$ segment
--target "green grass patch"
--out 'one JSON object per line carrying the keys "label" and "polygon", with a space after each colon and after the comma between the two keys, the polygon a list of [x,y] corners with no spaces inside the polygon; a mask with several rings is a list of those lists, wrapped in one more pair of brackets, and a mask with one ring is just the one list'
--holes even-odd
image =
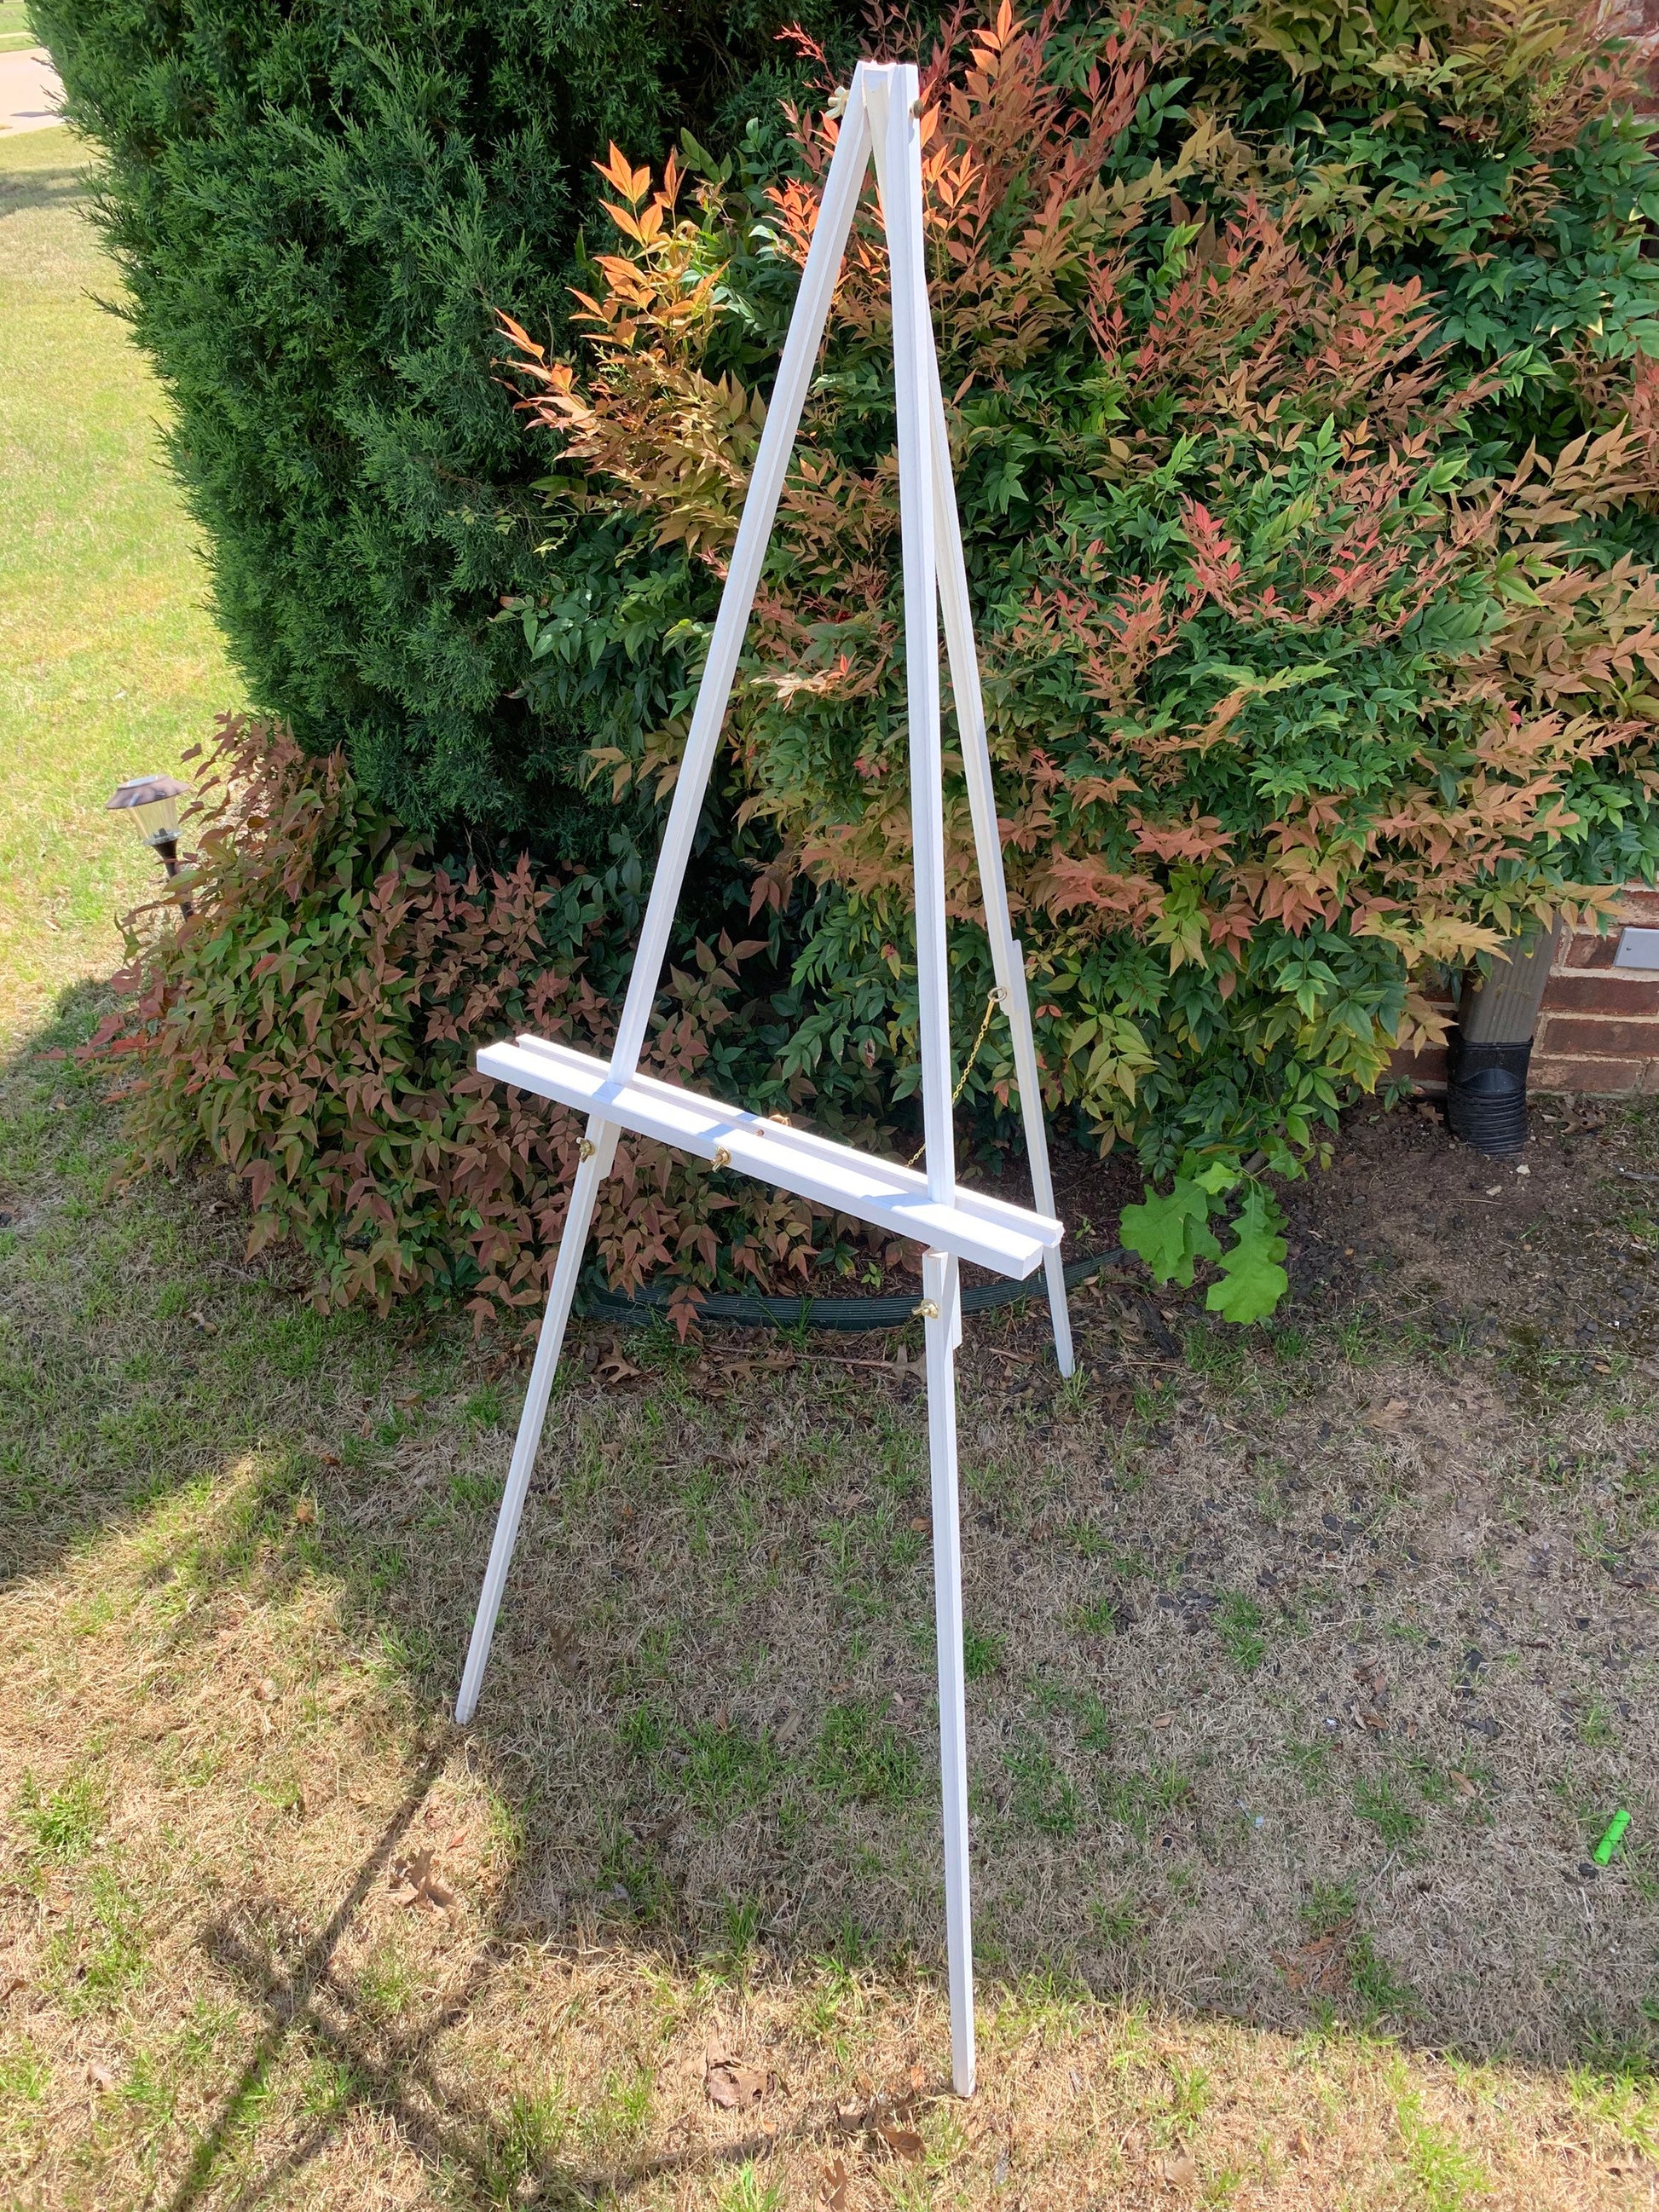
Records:
{"label": "green grass patch", "polygon": [[864,1700],[832,1706],[825,1714],[820,1730],[813,1767],[814,1778],[843,1802],[898,1805],[916,1797],[921,1787],[920,1764],[914,1748]]}
{"label": "green grass patch", "polygon": [[1447,2128],[1427,2119],[1415,2094],[1402,2098],[1398,2107],[1398,2121],[1405,2166],[1424,2212],[1462,2212],[1487,2193],[1489,2183],[1486,2170]]}
{"label": "green grass patch", "polygon": [[1040,1742],[1026,1741],[1004,1755],[1010,1784],[1010,1808],[1016,1823],[1056,1838],[1075,1834],[1082,1814],[1077,1784],[1058,1765],[1049,1750]]}
{"label": "green grass patch", "polygon": [[[166,465],[161,433],[167,403],[122,322],[99,306],[121,289],[88,218],[88,149],[66,127],[0,138],[0,757],[7,764],[0,791],[0,1033],[14,1030],[70,981],[111,972],[121,952],[112,916],[153,894],[161,878],[153,854],[105,803],[118,781],[137,772],[183,772],[183,748],[210,733],[216,714],[243,699],[206,606],[210,589],[196,535]],[[27,42],[18,0],[0,0],[0,41]]]}
{"label": "green grass patch", "polygon": [[1421,1816],[1407,1802],[1400,1785],[1389,1778],[1357,1783],[1352,1796],[1353,1808],[1358,1818],[1374,1826],[1386,1846],[1392,1850],[1401,1849],[1415,1839],[1422,1826]]}
{"label": "green grass patch", "polygon": [[1223,1594],[1212,1617],[1217,1633],[1230,1660],[1243,1672],[1252,1673],[1261,1665],[1266,1654],[1263,1611],[1258,1603],[1243,1593],[1235,1591]]}
{"label": "green grass patch", "polygon": [[20,1808],[23,1826],[44,1857],[59,1864],[71,1864],[88,1852],[102,1824],[102,1802],[92,1778],[83,1775],[72,1778],[51,1792],[43,1796],[32,1777],[26,1777],[21,1795]]}

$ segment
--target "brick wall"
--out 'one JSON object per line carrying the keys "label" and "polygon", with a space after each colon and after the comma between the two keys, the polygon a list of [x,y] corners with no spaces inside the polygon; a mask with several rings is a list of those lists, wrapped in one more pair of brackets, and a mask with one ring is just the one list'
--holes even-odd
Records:
{"label": "brick wall", "polygon": [[[1614,969],[1617,928],[1607,936],[1578,933],[1563,939],[1546,989],[1529,1071],[1532,1091],[1617,1096],[1659,1093],[1659,972]],[[1408,1075],[1425,1091],[1443,1091],[1447,1075],[1444,1048],[1428,1053],[1394,1055],[1393,1072]],[[1618,924],[1659,927],[1659,891],[1634,885],[1625,891]]]}
{"label": "brick wall", "polygon": [[1650,113],[1659,110],[1659,0],[1612,0],[1604,8],[1604,21],[1608,30],[1635,43],[1641,56],[1642,74],[1648,89],[1648,100],[1638,103],[1639,111]]}

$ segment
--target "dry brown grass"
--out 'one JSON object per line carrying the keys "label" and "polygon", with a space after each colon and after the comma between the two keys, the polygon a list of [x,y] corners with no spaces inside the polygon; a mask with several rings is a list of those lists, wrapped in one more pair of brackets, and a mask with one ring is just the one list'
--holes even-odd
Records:
{"label": "dry brown grass", "polygon": [[[1646,1274],[1652,1120],[1562,1133],[1492,1212],[1436,1131],[1397,1119],[1357,1132],[1337,1176],[1303,1203],[1303,1280],[1327,1252],[1327,1286],[1275,1336],[1230,1340],[1125,1276],[1079,1302],[1087,1382],[1056,1387],[1034,1312],[969,1329],[962,1388],[982,2089],[968,2106],[945,2095],[921,1401],[893,1342],[694,1352],[593,1332],[550,1429],[478,1724],[446,1721],[520,1388],[516,1349],[433,1322],[316,1321],[267,1265],[243,1266],[234,1200],[205,1181],[106,1195],[108,1117],[66,1066],[24,1060],[6,1078],[0,1127],[0,1538],[14,1573],[0,1595],[0,2177],[18,2205],[449,2205],[1169,2207],[1652,2207],[1659,2170],[1659,1881],[1654,1537],[1659,1510],[1651,1301],[1596,1304]],[[1421,1231],[1428,1203],[1474,1224],[1455,1279]],[[1588,1845],[1618,1802],[1636,1817],[1612,1869],[1584,1875]],[[721,2062],[754,2097],[722,2112],[706,2087]]]}

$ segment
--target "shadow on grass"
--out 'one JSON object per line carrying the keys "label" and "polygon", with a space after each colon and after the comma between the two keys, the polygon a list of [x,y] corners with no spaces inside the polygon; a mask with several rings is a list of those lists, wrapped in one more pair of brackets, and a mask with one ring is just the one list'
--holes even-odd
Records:
{"label": "shadow on grass", "polygon": [[292,2045],[331,2061],[344,2093],[272,2162],[239,2174],[235,2202],[246,2209],[280,2196],[359,2112],[394,2123],[402,2140],[462,2201],[496,2207],[532,2189],[540,2203],[586,2208],[602,2193],[613,2199],[651,2181],[690,2171],[715,2171],[776,2152],[781,2141],[828,2141],[836,2123],[762,2130],[714,2148],[690,2148],[602,2169],[558,2154],[536,2117],[515,2100],[504,2117],[493,2116],[431,2063],[434,2047],[486,1995],[512,1956],[512,1947],[492,1939],[480,1949],[456,1991],[414,2023],[385,2034],[334,1960],[362,1908],[419,1814],[446,1762],[443,1749],[429,1756],[329,1919],[289,1960],[279,1939],[253,1942],[245,1929],[259,1915],[247,1902],[202,1931],[206,1957],[266,2023],[240,2075],[197,2142],[166,2212],[186,2212],[219,2184],[221,2160]]}
{"label": "shadow on grass", "polygon": [[48,168],[13,169],[0,162],[0,222],[9,215],[42,210],[56,210],[89,198],[88,174],[85,165]]}

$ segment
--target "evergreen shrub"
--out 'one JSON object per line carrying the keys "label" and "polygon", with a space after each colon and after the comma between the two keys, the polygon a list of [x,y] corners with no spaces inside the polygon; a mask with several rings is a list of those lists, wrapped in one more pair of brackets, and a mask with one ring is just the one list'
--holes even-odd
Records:
{"label": "evergreen shrub", "polygon": [[715,145],[757,124],[771,135],[792,65],[775,33],[794,15],[833,33],[840,0],[32,0],[33,19],[65,82],[69,117],[103,149],[102,217],[125,276],[133,331],[169,390],[173,461],[205,538],[216,613],[254,701],[319,755],[344,747],[360,788],[411,828],[486,849],[498,837],[564,862],[605,854],[607,820],[584,796],[576,767],[590,738],[581,717],[543,716],[518,696],[513,643],[493,622],[501,596],[535,580],[543,522],[529,482],[536,472],[494,373],[491,307],[520,301],[560,309],[593,195],[592,163],[612,137],[659,157],[686,126]]}
{"label": "evergreen shrub", "polygon": [[[479,1077],[470,1064],[478,1045],[527,1028],[601,1054],[609,1048],[621,994],[616,944],[592,877],[551,887],[525,856],[488,872],[447,867],[365,796],[343,756],[308,758],[280,726],[227,716],[201,769],[201,790],[185,825],[191,856],[155,931],[151,916],[133,919],[119,1004],[84,1051],[118,1077],[138,1169],[169,1169],[201,1152],[241,1178],[252,1209],[249,1254],[286,1242],[310,1265],[312,1299],[321,1308],[415,1297],[464,1299],[480,1319],[542,1300],[582,1135],[581,1118]],[[848,1276],[856,1266],[901,1256],[855,1224],[625,1135],[594,1218],[597,1268],[615,1289],[631,1290],[665,1270],[685,1289],[677,1317],[684,1327],[693,1286]],[[765,942],[720,936],[673,969],[644,1060],[658,1074],[731,1092],[779,1053],[784,1033],[754,1036],[741,974]]]}

